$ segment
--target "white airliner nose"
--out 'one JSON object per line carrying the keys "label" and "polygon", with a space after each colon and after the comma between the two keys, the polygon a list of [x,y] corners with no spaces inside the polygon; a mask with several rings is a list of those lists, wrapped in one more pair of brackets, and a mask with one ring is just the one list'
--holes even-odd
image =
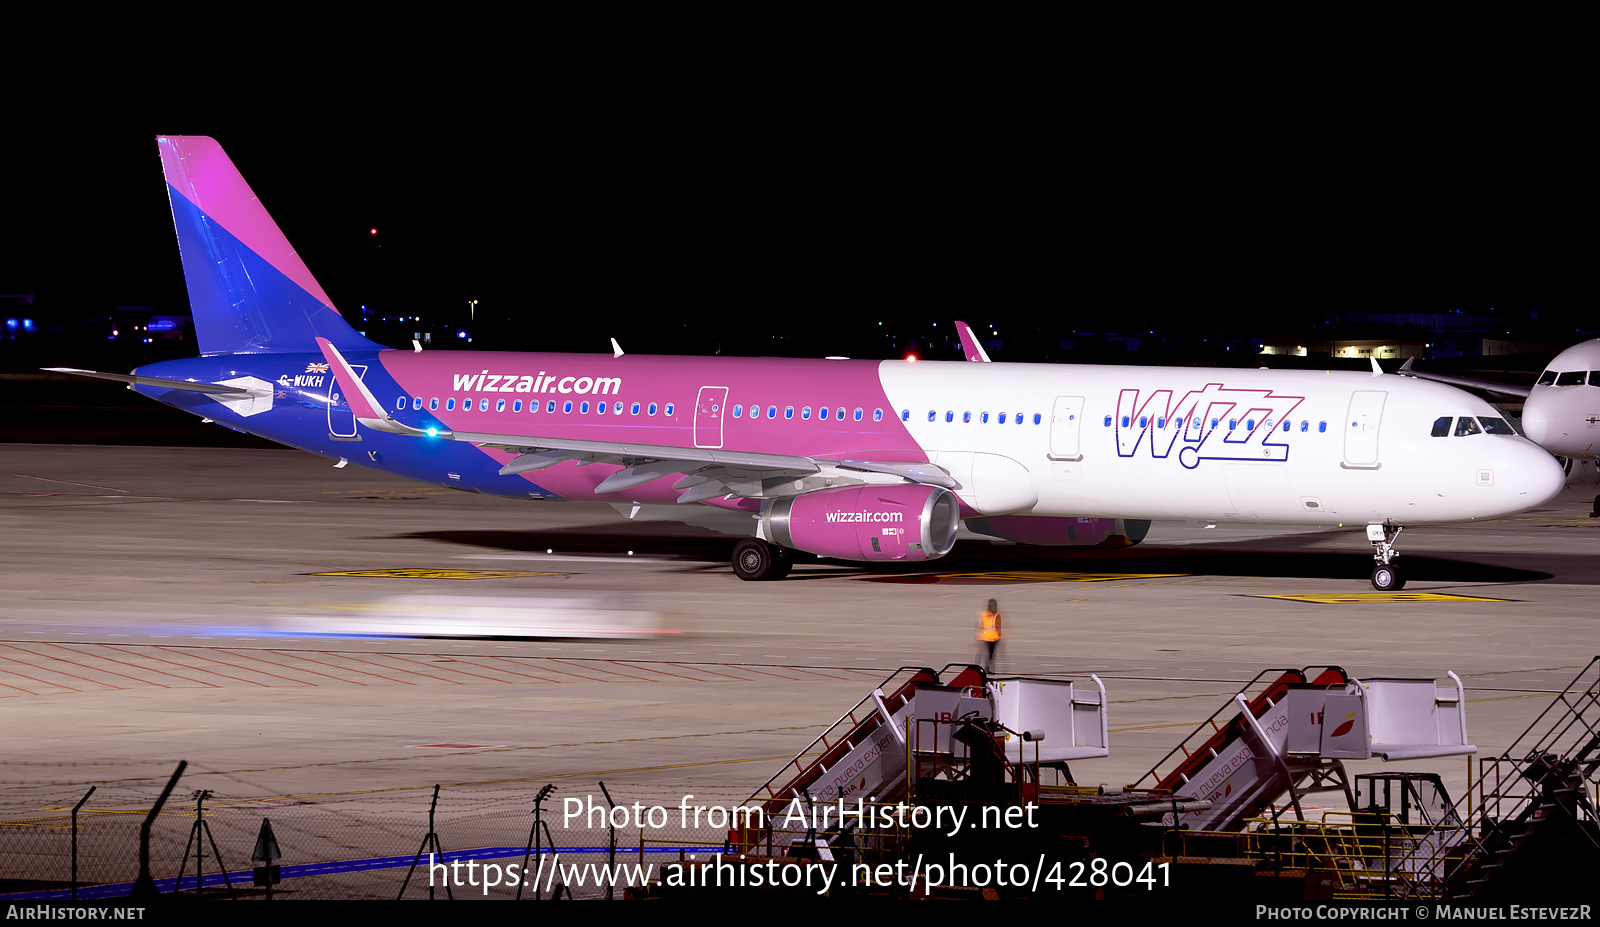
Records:
{"label": "white airliner nose", "polygon": [[1519,494],[1518,506],[1525,508],[1531,508],[1548,501],[1559,493],[1565,486],[1565,472],[1553,456],[1542,448],[1531,443],[1521,449],[1517,462],[1517,486]]}
{"label": "white airliner nose", "polygon": [[1521,423],[1523,434],[1536,444],[1546,445],[1552,435],[1549,404],[1542,395],[1536,398],[1530,398],[1525,405],[1524,412]]}

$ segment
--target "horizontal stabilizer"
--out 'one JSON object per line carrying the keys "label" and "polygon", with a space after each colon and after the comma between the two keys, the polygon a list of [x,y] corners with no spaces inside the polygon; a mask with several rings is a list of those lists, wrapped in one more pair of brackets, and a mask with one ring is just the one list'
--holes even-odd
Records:
{"label": "horizontal stabilizer", "polygon": [[71,368],[41,368],[47,371],[122,382],[132,385],[139,385],[199,392],[214,395],[228,395],[249,396],[254,395],[251,390],[230,386],[224,386],[210,383],[176,380],[156,377],[115,374]]}

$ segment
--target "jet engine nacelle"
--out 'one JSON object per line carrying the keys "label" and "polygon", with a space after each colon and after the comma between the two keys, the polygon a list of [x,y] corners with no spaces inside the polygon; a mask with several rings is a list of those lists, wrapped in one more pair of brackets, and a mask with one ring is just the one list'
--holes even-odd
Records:
{"label": "jet engine nacelle", "polygon": [[944,556],[952,549],[960,522],[959,503],[954,493],[938,487],[920,484],[891,486],[869,485],[822,490],[775,500],[761,513],[762,536],[778,545],[830,557],[864,561],[927,560]]}

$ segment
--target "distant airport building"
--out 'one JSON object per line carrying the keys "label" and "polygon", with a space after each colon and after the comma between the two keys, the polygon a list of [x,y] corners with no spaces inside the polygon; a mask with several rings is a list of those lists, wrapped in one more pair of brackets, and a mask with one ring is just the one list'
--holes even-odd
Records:
{"label": "distant airport building", "polygon": [[1409,357],[1424,357],[1430,344],[1422,339],[1342,339],[1320,340],[1299,339],[1292,336],[1273,336],[1265,340],[1259,352],[1263,355],[1284,355],[1305,356],[1316,354],[1347,359],[1401,359]]}

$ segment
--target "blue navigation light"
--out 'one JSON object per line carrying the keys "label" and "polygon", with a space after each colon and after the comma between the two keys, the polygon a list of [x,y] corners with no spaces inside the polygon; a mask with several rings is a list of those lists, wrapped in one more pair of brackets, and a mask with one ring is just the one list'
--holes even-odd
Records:
{"label": "blue navigation light", "polygon": [[18,326],[18,320],[13,318],[11,319],[6,319],[6,327],[15,330]]}

